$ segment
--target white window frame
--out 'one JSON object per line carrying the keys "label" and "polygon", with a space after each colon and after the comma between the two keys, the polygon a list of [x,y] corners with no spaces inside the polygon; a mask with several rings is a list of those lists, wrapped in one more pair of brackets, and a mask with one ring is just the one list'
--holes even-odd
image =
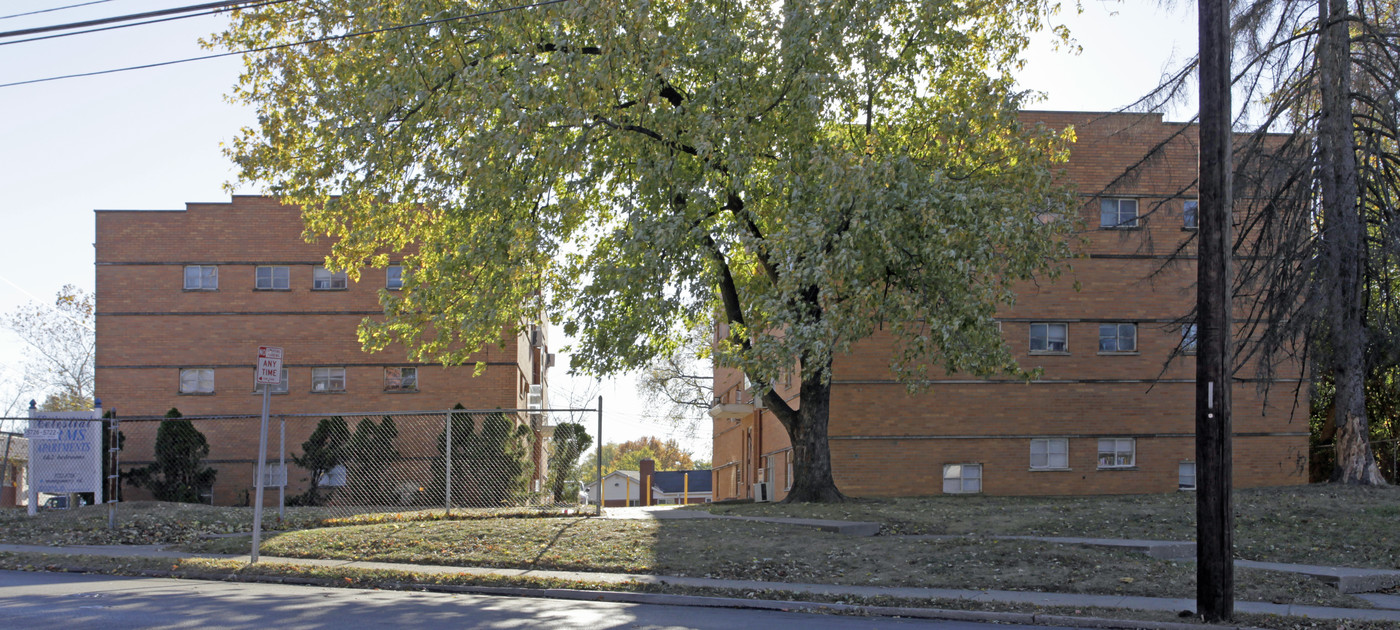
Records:
{"label": "white window frame", "polygon": [[[312,371],[312,378],[311,393],[337,393],[346,391],[346,369],[342,367],[314,367]],[[338,381],[339,388],[335,387]]]}
{"label": "white window frame", "polygon": [[786,475],[784,491],[790,491],[792,487],[793,483],[794,469],[793,454],[792,450],[785,453],[786,465]]}
{"label": "white window frame", "polygon": [[1038,438],[1030,440],[1030,470],[1069,470],[1068,449],[1068,438]]}
{"label": "white window frame", "polygon": [[[976,494],[982,492],[982,465],[978,463],[962,463],[960,464],[944,464],[943,469],[943,494]],[[975,471],[975,474],[970,475],[967,473]]]}
{"label": "white window frame", "polygon": [[[1178,489],[1184,491],[1193,491],[1197,489],[1197,469],[1195,461],[1184,461],[1179,463],[1178,468]],[[1187,472],[1187,467],[1189,467],[1189,475]],[[1187,480],[1189,477],[1189,484]]]}
{"label": "white window frame", "polygon": [[339,464],[322,474],[318,485],[322,487],[343,487],[347,485],[347,470],[344,464]]}
{"label": "white window frame", "polygon": [[[1108,354],[1132,354],[1138,352],[1138,333],[1136,323],[1126,322],[1118,322],[1114,323],[1100,323],[1099,328],[1099,353]],[[1109,327],[1113,327],[1113,349],[1105,349],[1104,344],[1106,338],[1104,330]],[[1125,326],[1131,331],[1132,348],[1122,348],[1124,338],[1123,331]]]}
{"label": "white window frame", "polygon": [[[1098,443],[1098,469],[1124,469],[1136,467],[1136,446],[1134,438],[1099,438]],[[1111,458],[1112,463],[1106,464],[1104,460],[1106,454]]]}
{"label": "white window frame", "polygon": [[1199,228],[1199,204],[1198,199],[1188,199],[1183,202],[1183,229],[1191,230],[1195,230]]}
{"label": "white window frame", "polygon": [[[187,291],[214,291],[218,289],[218,267],[213,265],[185,265],[184,272],[183,289]],[[191,271],[195,272],[192,279]]]}
{"label": "white window frame", "polygon": [[344,271],[339,271],[333,272],[323,266],[317,266],[313,268],[313,284],[312,289],[324,291],[337,290],[344,290],[348,289],[348,274]]}
{"label": "white window frame", "polygon": [[[1139,201],[1134,198],[1105,198],[1101,200],[1100,215],[1100,229],[1131,229],[1139,227]],[[1131,221],[1125,221],[1124,217],[1126,212],[1131,212]],[[1111,211],[1114,219],[1111,223],[1105,221]]]}
{"label": "white window frame", "polygon": [[[403,367],[385,366],[384,371],[385,376],[384,385],[384,392],[419,392],[417,367]],[[409,384],[405,385],[406,380]]]}
{"label": "white window frame", "polygon": [[[1068,353],[1068,324],[1063,322],[1035,322],[1030,324],[1030,354],[1063,354]],[[1060,349],[1054,348],[1054,343],[1049,332],[1056,327],[1063,331]],[[1044,347],[1036,348],[1036,327],[1043,327],[1045,331],[1044,337]]]}
{"label": "white window frame", "polygon": [[179,394],[215,394],[215,373],[214,368],[181,368],[179,379]]}
{"label": "white window frame", "polygon": [[1181,339],[1179,349],[1182,354],[1193,355],[1197,353],[1198,343],[1198,330],[1196,322],[1195,323],[1183,324],[1181,328]]}
{"label": "white window frame", "polygon": [[389,290],[401,290],[403,287],[403,265],[390,265],[386,267],[386,288]]}
{"label": "white window frame", "polygon": [[[285,290],[290,290],[290,269],[286,266],[263,265],[255,267],[255,289],[272,291]],[[279,278],[281,286],[279,286]]]}

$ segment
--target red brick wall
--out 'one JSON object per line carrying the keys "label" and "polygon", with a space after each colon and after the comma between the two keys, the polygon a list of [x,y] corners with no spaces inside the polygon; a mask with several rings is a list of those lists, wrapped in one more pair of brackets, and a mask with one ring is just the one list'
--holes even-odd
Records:
{"label": "red brick wall", "polygon": [[[1086,228],[1080,253],[1060,280],[1020,284],[1016,304],[998,311],[1007,345],[1023,368],[1043,368],[1040,382],[1030,384],[1003,377],[987,378],[930,370],[930,383],[917,395],[893,380],[889,367],[895,348],[889,334],[864,340],[835,360],[830,429],[834,472],[840,489],[857,497],[940,494],[944,464],[978,463],[983,466],[983,492],[990,494],[1090,494],[1176,491],[1179,463],[1194,460],[1194,356],[1180,355],[1168,361],[1182,339],[1178,324],[1194,307],[1195,261],[1169,259],[1193,234],[1183,226],[1182,201],[1195,197],[1196,137],[1192,127],[1161,122],[1160,115],[1025,112],[1024,118],[1057,127],[1074,124],[1077,137],[1065,175],[1086,199],[1080,214]],[[1234,384],[1235,482],[1241,487],[1306,483],[1307,419],[1293,411],[1297,368],[1283,365],[1266,404],[1254,381]],[[743,427],[763,426],[750,454],[726,421],[715,421],[714,466],[772,452],[776,498],[785,497],[787,436],[771,414],[759,412],[743,420]],[[1138,229],[1099,229],[1099,199],[1087,196],[1102,191],[1139,201]],[[1070,471],[1030,471],[1030,439],[1055,436],[1068,439]],[[1136,439],[1136,466],[1127,470],[1099,470],[1096,441],[1103,436]],[[1065,322],[1068,330],[1068,353],[1049,355],[1029,352],[1029,327],[1032,322]],[[1098,353],[1098,325],[1111,322],[1137,323],[1138,352],[1126,354]],[[1114,182],[1128,166],[1163,141],[1167,150],[1134,177]],[[716,369],[717,392],[722,394],[742,379],[734,370]],[[723,475],[716,474],[716,500],[727,498]],[[757,464],[745,470],[746,484],[755,481]],[[1256,365],[1242,367],[1242,378],[1255,377]]]}
{"label": "red brick wall", "polygon": [[[96,393],[105,406],[124,417],[158,415],[175,406],[185,415],[257,414],[261,407],[261,396],[253,392],[252,375],[258,345],[282,346],[289,375],[289,393],[271,397],[272,412],[317,414],[445,409],[459,403],[473,409],[522,408],[536,357],[522,339],[506,332],[501,346],[489,348],[472,358],[488,364],[484,374],[473,376],[474,365],[446,368],[436,363],[410,363],[403,348],[396,345],[374,355],[362,351],[355,331],[361,320],[381,311],[378,295],[385,285],[384,269],[367,269],[344,290],[312,291],[312,268],[323,263],[331,242],[305,243],[299,209],[269,198],[239,196],[226,203],[193,203],[181,211],[97,211],[96,273],[97,321]],[[214,427],[208,436],[212,446],[211,459],[252,461],[256,456],[257,431]],[[251,484],[252,467],[245,462],[220,464],[218,498],[232,497]],[[211,396],[179,393],[180,368],[215,368],[215,391]],[[183,274],[186,264],[218,265],[219,277],[216,291],[184,291]],[[346,367],[346,387],[343,393],[311,393],[312,367]],[[254,288],[255,267],[260,264],[290,267],[290,290],[260,291]],[[385,366],[417,366],[419,382],[417,393],[385,392]],[[295,452],[315,424],[289,426],[288,444]],[[147,439],[133,423],[126,447],[134,452],[148,450]]]}

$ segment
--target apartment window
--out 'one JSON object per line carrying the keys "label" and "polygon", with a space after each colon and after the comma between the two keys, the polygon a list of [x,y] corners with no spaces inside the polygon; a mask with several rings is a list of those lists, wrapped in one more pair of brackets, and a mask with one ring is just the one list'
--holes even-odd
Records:
{"label": "apartment window", "polygon": [[1099,351],[1106,353],[1128,353],[1137,351],[1136,323],[1112,323],[1099,325]]}
{"label": "apartment window", "polygon": [[1031,323],[1030,328],[1030,351],[1034,353],[1060,353],[1067,352],[1067,323]]}
{"label": "apartment window", "polygon": [[1180,462],[1178,469],[1178,486],[1180,490],[1196,490],[1196,467],[1194,462]]}
{"label": "apartment window", "polygon": [[417,367],[385,367],[385,391],[418,391],[417,372]]}
{"label": "apartment window", "polygon": [[343,487],[347,485],[347,471],[345,465],[337,465],[321,475],[318,486],[327,487]]}
{"label": "apartment window", "polygon": [[180,369],[180,376],[179,393],[184,394],[214,394],[214,369],[209,368]]}
{"label": "apartment window", "polygon": [[948,494],[981,493],[982,469],[981,464],[949,464],[944,466],[943,473],[943,493]]}
{"label": "apartment window", "polygon": [[1098,468],[1127,468],[1135,466],[1135,440],[1131,438],[1107,438],[1098,440]]}
{"label": "apartment window", "polygon": [[1046,439],[1032,439],[1030,446],[1030,469],[1037,470],[1069,469],[1067,456],[1068,440],[1064,438],[1048,438]]}
{"label": "apartment window", "polygon": [[341,367],[312,368],[312,392],[318,393],[341,392],[345,391],[345,368]]}
{"label": "apartment window", "polygon": [[184,267],[184,290],[211,291],[218,289],[218,266],[206,265],[191,265]]}
{"label": "apartment window", "polygon": [[403,270],[401,265],[391,265],[386,268],[386,288],[392,290],[400,290],[403,286]]}
{"label": "apartment window", "polygon": [[[280,373],[280,379],[278,383],[270,386],[270,393],[275,394],[285,394],[289,393],[289,377],[288,370],[284,368]],[[261,393],[264,386],[255,384],[254,393]]]}
{"label": "apartment window", "polygon": [[318,266],[313,269],[313,290],[342,290],[348,288],[348,277],[346,272],[342,271],[333,272],[323,267]]}
{"label": "apartment window", "polygon": [[255,272],[255,288],[259,290],[288,290],[290,286],[289,277],[289,268],[285,266],[258,266]]}
{"label": "apartment window", "polygon": [[1181,329],[1181,336],[1180,351],[1185,354],[1195,354],[1197,350],[1197,326],[1194,322],[1189,324],[1184,324]]}
{"label": "apartment window", "polygon": [[1101,228],[1133,228],[1138,226],[1138,201],[1134,199],[1114,199],[1101,199]]}
{"label": "apartment window", "polygon": [[1198,215],[1199,211],[1198,204],[1198,200],[1186,200],[1183,204],[1183,225],[1185,229],[1198,229]]}
{"label": "apartment window", "polygon": [[786,470],[785,491],[790,491],[793,484],[794,468],[792,451],[790,451],[785,454],[786,464]]}

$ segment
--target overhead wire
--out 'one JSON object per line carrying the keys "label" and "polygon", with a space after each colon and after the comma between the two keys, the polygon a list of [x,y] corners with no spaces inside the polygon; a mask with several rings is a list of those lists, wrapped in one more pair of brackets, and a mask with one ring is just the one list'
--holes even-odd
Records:
{"label": "overhead wire", "polygon": [[401,25],[391,26],[300,41],[277,44],[255,48],[124,67],[95,71],[54,76],[6,83],[0,83],[0,89],[26,85],[140,70],[222,58],[341,40],[358,37],[470,19],[520,10],[530,9],[567,2],[570,0],[544,0],[534,3],[484,11],[480,12]]}
{"label": "overhead wire", "polygon": [[[179,15],[173,15],[141,22],[113,24],[85,30],[68,32],[56,33],[12,41],[0,41],[0,46],[26,43],[88,34],[180,20],[194,18],[205,17],[222,13],[224,9],[217,9],[199,13],[194,13]],[[238,8],[250,9],[289,1],[291,0],[266,0],[253,4],[246,4]],[[0,37],[5,36],[1,32]]]}
{"label": "overhead wire", "polygon": [[92,1],[76,4],[37,10],[21,13],[0,16],[0,20],[3,20],[40,14],[99,4],[109,2],[113,0],[92,0]]}
{"label": "overhead wire", "polygon": [[36,27],[0,32],[0,38],[21,36],[66,30],[73,30],[86,27],[141,20],[148,18],[159,17],[187,13],[201,13],[208,14],[249,4],[256,0],[222,0],[215,2],[177,7],[131,14],[121,15],[82,21]]}

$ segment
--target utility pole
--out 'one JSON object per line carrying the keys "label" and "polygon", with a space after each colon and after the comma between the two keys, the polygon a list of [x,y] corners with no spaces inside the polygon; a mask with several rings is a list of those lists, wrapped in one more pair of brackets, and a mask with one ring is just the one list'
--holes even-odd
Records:
{"label": "utility pole", "polygon": [[1232,165],[1231,48],[1228,0],[1200,0],[1198,7],[1199,31],[1199,110],[1200,126],[1198,255],[1195,406],[1197,487],[1197,610],[1207,622],[1227,621],[1232,617],[1234,597],[1231,414],[1232,345],[1231,292]]}

